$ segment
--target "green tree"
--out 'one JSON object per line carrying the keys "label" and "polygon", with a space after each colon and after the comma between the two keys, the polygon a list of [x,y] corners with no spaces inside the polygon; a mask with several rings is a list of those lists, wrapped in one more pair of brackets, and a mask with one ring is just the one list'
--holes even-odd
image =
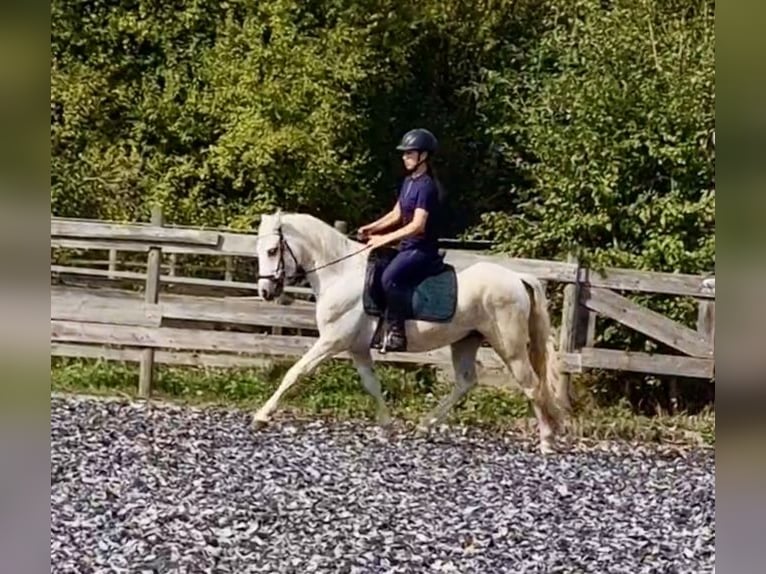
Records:
{"label": "green tree", "polygon": [[711,270],[714,258],[714,157],[711,141],[714,119],[713,1],[592,1],[495,0],[401,3],[390,0],[278,0],[270,3],[196,1],[170,4],[147,0],[57,0],[53,2],[51,126],[53,155],[52,207],[55,214],[116,219],[145,219],[151,201],[162,200],[171,221],[252,227],[261,212],[279,205],[357,224],[391,205],[401,172],[394,146],[403,132],[416,125],[432,128],[443,143],[438,165],[452,208],[448,235],[471,229],[471,235],[494,239],[502,250],[522,256],[561,258],[571,251],[595,263],[696,272]]}
{"label": "green tree", "polygon": [[508,208],[485,213],[476,234],[498,240],[502,250],[529,257],[564,257],[568,251],[594,263],[660,270],[711,271],[714,259],[714,153],[711,140],[714,127],[714,63],[713,2],[643,2],[581,0],[560,3],[548,17],[548,29],[519,71],[486,70],[483,81],[472,89],[478,108],[486,119],[485,129],[507,156],[529,175],[528,185],[506,188]]}

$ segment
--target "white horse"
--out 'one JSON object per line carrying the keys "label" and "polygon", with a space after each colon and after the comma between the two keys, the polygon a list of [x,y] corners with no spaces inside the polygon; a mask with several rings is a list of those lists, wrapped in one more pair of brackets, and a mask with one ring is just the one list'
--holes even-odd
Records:
{"label": "white horse", "polygon": [[[543,453],[553,452],[553,439],[569,409],[568,393],[560,388],[557,356],[550,331],[550,323],[545,293],[538,279],[489,262],[480,262],[458,272],[458,301],[453,320],[448,323],[406,321],[407,352],[423,352],[450,345],[455,377],[455,388],[419,423],[419,430],[425,431],[442,420],[451,408],[477,384],[476,355],[483,340],[487,340],[510,370],[532,403],[539,427],[540,448]],[[309,374],[322,362],[342,352],[350,353],[365,388],[376,400],[378,425],[385,426],[390,422],[389,411],[382,395],[379,381],[373,370],[370,342],[378,319],[366,314],[363,307],[364,277],[369,250],[311,215],[279,212],[262,217],[258,234],[259,294],[268,301],[281,294],[285,281],[304,272],[317,299],[316,317],[320,338],[287,372],[277,389],[252,417],[256,427],[266,424],[284,393],[302,376]]]}

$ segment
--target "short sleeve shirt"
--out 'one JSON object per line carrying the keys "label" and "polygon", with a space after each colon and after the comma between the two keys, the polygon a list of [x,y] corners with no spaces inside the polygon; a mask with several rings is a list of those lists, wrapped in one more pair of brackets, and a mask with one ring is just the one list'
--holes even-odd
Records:
{"label": "short sleeve shirt", "polygon": [[401,242],[400,249],[415,249],[432,252],[438,252],[439,224],[440,215],[439,211],[440,205],[438,190],[434,181],[427,173],[416,178],[408,177],[404,180],[399,196],[399,202],[404,226],[412,221],[416,208],[423,208],[428,214],[425,233],[406,238]]}

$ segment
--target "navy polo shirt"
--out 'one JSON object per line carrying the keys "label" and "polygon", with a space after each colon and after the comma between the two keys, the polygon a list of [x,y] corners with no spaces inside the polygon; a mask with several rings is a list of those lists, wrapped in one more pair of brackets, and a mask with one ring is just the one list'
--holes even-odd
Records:
{"label": "navy polo shirt", "polygon": [[440,215],[439,210],[440,204],[438,190],[434,181],[428,174],[425,173],[416,178],[408,177],[404,180],[399,196],[399,200],[403,224],[407,225],[412,221],[416,208],[423,208],[428,214],[425,232],[418,235],[406,238],[400,244],[400,250],[415,249],[430,252],[438,252],[439,224]]}

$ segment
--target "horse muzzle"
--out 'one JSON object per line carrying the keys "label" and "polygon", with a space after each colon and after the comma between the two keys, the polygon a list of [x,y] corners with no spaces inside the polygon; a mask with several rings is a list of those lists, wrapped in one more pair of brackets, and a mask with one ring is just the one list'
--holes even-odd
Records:
{"label": "horse muzzle", "polygon": [[260,278],[258,284],[258,293],[260,297],[267,301],[271,301],[279,297],[282,293],[284,286],[283,280],[278,280],[270,277],[268,278]]}

